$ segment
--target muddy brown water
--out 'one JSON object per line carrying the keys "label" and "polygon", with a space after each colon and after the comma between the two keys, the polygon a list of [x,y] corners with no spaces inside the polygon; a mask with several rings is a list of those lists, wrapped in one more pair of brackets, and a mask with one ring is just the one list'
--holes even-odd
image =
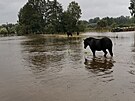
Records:
{"label": "muddy brown water", "polygon": [[[41,35],[37,36],[1,37],[0,40],[0,101],[135,101],[135,32],[123,32],[119,33],[85,33],[79,36],[75,36],[67,38],[66,36],[45,36]],[[88,47],[84,51],[83,44],[83,39],[90,36],[100,38],[104,36],[109,36],[112,40],[114,45],[113,48],[114,56],[112,59],[108,53],[107,58],[103,58],[103,52],[96,52],[96,58],[93,58],[91,51]]]}

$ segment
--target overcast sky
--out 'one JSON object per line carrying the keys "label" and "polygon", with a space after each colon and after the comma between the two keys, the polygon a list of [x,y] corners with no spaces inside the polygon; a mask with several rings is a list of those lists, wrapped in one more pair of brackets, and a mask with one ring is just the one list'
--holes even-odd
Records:
{"label": "overcast sky", "polygon": [[[78,2],[81,7],[82,11],[82,15],[81,19],[88,20],[91,18],[97,17],[101,17],[102,18],[107,16],[112,17],[118,17],[122,15],[126,16],[130,16],[130,13],[128,9],[130,2],[130,0],[74,0],[74,2],[75,1]],[[3,24],[7,22],[12,23],[16,23],[18,18],[18,13],[20,9],[21,8],[22,8],[27,1],[28,0],[0,0],[0,24]],[[67,5],[73,0],[57,0],[63,5],[64,10],[65,8],[66,10]]]}

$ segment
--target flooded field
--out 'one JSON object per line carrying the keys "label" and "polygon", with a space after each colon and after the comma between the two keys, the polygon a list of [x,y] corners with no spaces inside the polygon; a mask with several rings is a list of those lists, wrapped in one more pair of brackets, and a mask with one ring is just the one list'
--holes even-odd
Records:
{"label": "flooded field", "polygon": [[[121,33],[86,33],[79,36],[68,37],[61,35],[57,36],[42,36],[44,35],[37,36],[1,37],[0,40],[0,101],[134,101],[135,99],[135,32],[123,32]],[[112,59],[108,53],[107,58],[103,58],[103,52],[96,52],[96,58],[93,58],[92,53],[88,46],[86,50],[83,47],[83,39],[90,36],[100,38],[104,36],[107,36],[111,38],[113,42],[113,48],[114,56]]]}

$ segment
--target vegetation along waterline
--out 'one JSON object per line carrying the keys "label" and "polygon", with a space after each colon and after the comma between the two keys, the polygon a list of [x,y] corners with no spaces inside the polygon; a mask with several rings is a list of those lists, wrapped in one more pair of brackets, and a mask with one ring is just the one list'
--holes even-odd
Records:
{"label": "vegetation along waterline", "polygon": [[28,1],[20,10],[18,14],[18,20],[16,24],[8,23],[0,25],[0,32],[1,36],[16,35],[20,35],[39,34],[56,34],[70,32],[78,32],[97,31],[110,31],[115,32],[124,31],[134,31],[135,29],[135,23],[133,2],[132,0],[129,9],[131,13],[132,17],[128,16],[112,17],[106,17],[102,18],[98,17],[93,18],[89,18],[89,20],[81,20],[82,11],[80,5],[75,1],[70,2],[67,6],[67,8],[68,9],[64,10],[62,4],[60,3],[56,0],[38,0],[36,1],[32,0],[28,0]]}

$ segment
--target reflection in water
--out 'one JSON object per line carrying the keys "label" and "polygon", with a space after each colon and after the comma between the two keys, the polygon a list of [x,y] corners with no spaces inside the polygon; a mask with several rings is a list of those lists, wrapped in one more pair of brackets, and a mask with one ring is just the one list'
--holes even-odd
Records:
{"label": "reflection in water", "polygon": [[130,66],[130,70],[128,71],[131,75],[135,75],[135,54],[134,56],[133,54],[132,59]]}
{"label": "reflection in water", "polygon": [[110,59],[111,60],[97,58],[93,58],[92,60],[89,60],[85,58],[85,64],[87,69],[90,70],[91,70],[96,73],[101,72],[108,71],[106,70],[113,69],[111,68],[115,65],[113,65],[113,61]]}
{"label": "reflection in water", "polygon": [[135,35],[134,33],[133,43],[132,48],[133,46],[132,52],[135,52]]}
{"label": "reflection in water", "polygon": [[111,75],[113,72],[112,67],[115,65],[113,63],[115,62],[111,59],[109,59],[103,58],[105,59],[101,58],[94,58],[91,60],[89,60],[85,58],[85,63],[84,61],[85,67],[89,72],[90,72],[96,75],[97,76],[104,78],[105,80],[102,81],[107,82],[114,80],[112,75]]}
{"label": "reflection in water", "polygon": [[[134,69],[135,65],[134,67],[135,63],[135,55],[132,55],[131,65],[132,64],[130,67],[130,70],[128,72],[130,73],[128,74],[135,75],[135,67]],[[132,46],[132,52],[135,52],[135,34],[134,34]]]}
{"label": "reflection in water", "polygon": [[[50,55],[52,54],[49,55],[48,53],[38,54],[34,53],[36,54],[26,56],[25,59],[25,61],[29,62],[28,67],[32,67],[30,69],[33,71],[31,72],[38,73],[48,70],[46,69],[49,69],[49,66],[51,69],[51,66],[53,69],[52,73],[53,72],[56,71],[56,69],[57,68],[57,72],[58,71],[62,70],[61,69],[61,65],[60,67],[61,64],[58,62],[61,61],[64,56],[63,54],[59,55],[52,55],[54,54]],[[53,67],[57,67],[56,68],[53,68]]]}
{"label": "reflection in water", "polygon": [[[28,36],[26,41],[22,42],[22,46],[24,50],[23,49],[24,59],[27,65],[28,68],[29,66],[33,73],[39,73],[45,71],[58,72],[62,70],[62,68],[64,68],[66,64],[72,66],[74,62],[75,63],[78,62],[81,58],[81,56],[80,56],[82,52],[80,51],[82,51],[81,41],[80,37],[71,37],[69,38],[65,37],[61,37],[43,36]],[[75,67],[74,65],[73,67]]]}

